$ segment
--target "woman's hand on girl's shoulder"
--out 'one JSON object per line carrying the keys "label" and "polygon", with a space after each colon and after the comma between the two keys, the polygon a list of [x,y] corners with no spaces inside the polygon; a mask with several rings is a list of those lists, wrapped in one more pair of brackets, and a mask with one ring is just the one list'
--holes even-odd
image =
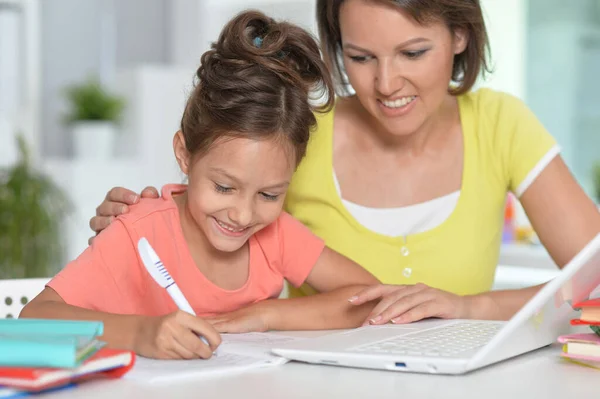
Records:
{"label": "woman's hand on girl's shoulder", "polygon": [[[201,318],[180,310],[173,313],[157,317],[144,317],[140,319],[139,327],[134,339],[133,348],[136,353],[144,357],[160,359],[187,359],[210,358],[221,342],[221,337],[211,324]],[[199,336],[207,340],[208,346]]]}
{"label": "woman's hand on girl's shoulder", "polygon": [[[115,217],[128,212],[128,205],[132,205],[138,202],[140,198],[159,198],[157,189],[149,186],[144,189],[140,195],[128,189],[121,187],[114,187],[108,192],[104,200],[96,209],[96,215],[90,219],[90,227],[96,234],[108,227]],[[95,237],[91,237],[88,242],[90,245]]]}
{"label": "woman's hand on girl's shoulder", "polygon": [[415,285],[390,285],[380,284],[369,287],[359,292],[348,300],[354,305],[361,305],[367,302],[380,299],[380,301],[367,317],[363,324],[379,325],[388,323],[401,324],[413,322],[423,319],[432,317],[448,319],[454,319],[469,318],[471,304],[468,298],[430,287],[424,284],[419,283]]}

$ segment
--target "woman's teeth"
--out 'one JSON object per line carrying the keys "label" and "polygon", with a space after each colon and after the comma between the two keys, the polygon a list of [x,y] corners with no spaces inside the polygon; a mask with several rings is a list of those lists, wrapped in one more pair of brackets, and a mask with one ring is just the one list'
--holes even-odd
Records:
{"label": "woman's teeth", "polygon": [[220,226],[226,230],[236,233],[240,232],[246,229],[247,228],[235,229],[232,227],[221,222],[222,221],[217,220],[217,222],[219,225]]}
{"label": "woman's teeth", "polygon": [[405,97],[397,99],[392,101],[382,100],[381,101],[386,107],[391,108],[399,108],[404,106],[412,102],[416,97],[417,96],[408,96],[410,97]]}

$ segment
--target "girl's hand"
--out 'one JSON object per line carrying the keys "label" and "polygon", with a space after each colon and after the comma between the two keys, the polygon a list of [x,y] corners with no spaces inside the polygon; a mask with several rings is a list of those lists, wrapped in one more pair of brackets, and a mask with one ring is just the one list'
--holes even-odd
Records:
{"label": "girl's hand", "polygon": [[388,323],[401,324],[408,323],[431,317],[451,319],[469,318],[471,304],[468,298],[430,287],[421,283],[414,285],[375,285],[361,291],[348,300],[354,305],[359,305],[374,300],[381,299],[366,319],[363,325],[379,325]]}
{"label": "girl's hand", "polygon": [[221,314],[217,316],[206,318],[206,321],[210,323],[219,333],[236,333],[259,332],[264,332],[272,329],[274,316],[274,312],[269,308],[269,301],[263,301],[232,312]]}
{"label": "girl's hand", "polygon": [[[128,211],[127,205],[132,205],[138,202],[140,197],[137,193],[122,187],[115,187],[108,192],[104,200],[96,210],[96,216],[92,217],[90,221],[90,227],[97,234],[108,226],[113,221],[115,217]],[[158,191],[153,187],[147,187],[141,192],[141,198],[158,198],[159,196]],[[93,241],[94,237],[89,238],[89,245]]]}
{"label": "girl's hand", "polygon": [[[158,317],[146,317],[141,320],[134,344],[134,351],[141,356],[159,359],[187,359],[210,358],[221,342],[221,338],[219,334],[209,323],[202,319],[183,311],[178,311],[167,315]],[[210,347],[205,344],[198,335],[203,337],[209,342]]]}

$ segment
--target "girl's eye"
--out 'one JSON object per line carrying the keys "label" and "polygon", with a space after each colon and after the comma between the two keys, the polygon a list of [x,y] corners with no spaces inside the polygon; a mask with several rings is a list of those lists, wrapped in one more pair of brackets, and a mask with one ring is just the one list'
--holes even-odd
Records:
{"label": "girl's eye", "polygon": [[220,185],[216,183],[215,182],[215,187],[216,191],[223,193],[227,193],[232,191],[232,189],[231,187],[227,187]]}
{"label": "girl's eye", "polygon": [[360,63],[364,63],[368,61],[371,58],[367,56],[349,56],[350,59],[354,62]]}
{"label": "girl's eye", "polygon": [[263,197],[264,198],[269,201],[276,201],[278,199],[279,195],[273,195],[262,192],[260,193]]}
{"label": "girl's eye", "polygon": [[415,51],[404,51],[403,53],[407,58],[412,59],[416,59],[423,55],[423,54],[427,52],[427,50],[419,50]]}

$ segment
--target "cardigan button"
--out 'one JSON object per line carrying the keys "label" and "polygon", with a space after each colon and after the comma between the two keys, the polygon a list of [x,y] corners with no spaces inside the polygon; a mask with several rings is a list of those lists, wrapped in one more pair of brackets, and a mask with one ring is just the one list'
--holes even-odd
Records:
{"label": "cardigan button", "polygon": [[412,269],[408,267],[406,267],[405,269],[404,267],[403,273],[404,277],[409,278],[412,274]]}
{"label": "cardigan button", "polygon": [[401,255],[405,257],[409,255],[410,253],[409,249],[405,246],[402,246],[400,249],[400,251]]}

